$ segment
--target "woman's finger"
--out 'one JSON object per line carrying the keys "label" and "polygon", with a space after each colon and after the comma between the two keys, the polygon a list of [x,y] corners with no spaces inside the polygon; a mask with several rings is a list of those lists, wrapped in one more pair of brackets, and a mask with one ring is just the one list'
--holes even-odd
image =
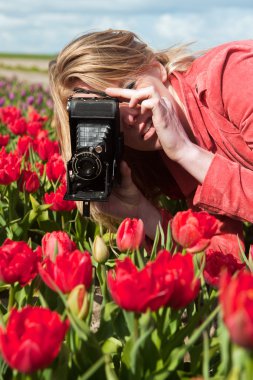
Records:
{"label": "woman's finger", "polygon": [[124,99],[126,99],[130,100],[129,103],[129,107],[136,107],[136,105],[140,103],[145,99],[147,99],[156,96],[156,94],[153,87],[152,86],[148,87],[147,87],[136,90],[134,89],[111,88],[107,88],[105,91],[108,95]]}
{"label": "woman's finger", "polygon": [[132,95],[135,90],[130,89],[126,89],[118,88],[114,87],[116,88],[106,88],[105,93],[110,96],[119,98],[124,100],[128,100],[131,99]]}

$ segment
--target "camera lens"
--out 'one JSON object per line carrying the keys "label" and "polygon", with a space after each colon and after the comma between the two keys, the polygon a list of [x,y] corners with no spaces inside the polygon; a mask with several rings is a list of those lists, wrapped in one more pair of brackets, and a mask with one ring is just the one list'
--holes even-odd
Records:
{"label": "camera lens", "polygon": [[95,178],[100,174],[101,170],[101,163],[97,156],[92,153],[85,152],[76,156],[75,160],[74,161],[74,171],[77,176],[81,178],[86,180],[90,180]]}
{"label": "camera lens", "polygon": [[80,176],[86,178],[86,177],[89,178],[93,177],[97,170],[97,166],[95,161],[91,159],[87,158],[82,158],[84,159],[78,160],[77,167],[78,172]]}

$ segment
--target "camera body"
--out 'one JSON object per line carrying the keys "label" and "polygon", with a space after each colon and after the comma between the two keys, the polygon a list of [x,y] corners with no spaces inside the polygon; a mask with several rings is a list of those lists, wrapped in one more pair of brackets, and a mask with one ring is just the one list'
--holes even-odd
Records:
{"label": "camera body", "polygon": [[105,96],[107,97],[69,97],[67,107],[69,118],[71,146],[72,157],[67,163],[67,191],[64,197],[65,200],[80,201],[103,201],[107,199],[110,194],[114,180],[120,180],[118,165],[122,155],[123,147],[123,135],[120,131],[120,126],[119,103],[117,99]]}

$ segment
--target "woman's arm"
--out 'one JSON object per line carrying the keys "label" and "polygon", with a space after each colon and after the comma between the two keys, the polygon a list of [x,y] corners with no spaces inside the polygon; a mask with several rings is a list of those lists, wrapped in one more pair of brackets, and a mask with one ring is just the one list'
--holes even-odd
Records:
{"label": "woman's arm", "polygon": [[218,138],[227,157],[215,154],[203,183],[199,186],[194,198],[194,204],[207,210],[239,218],[253,223],[253,103],[252,99],[253,93],[253,76],[249,74],[253,71],[253,41],[240,41],[226,46],[224,50],[219,53],[219,60],[217,56],[211,62],[207,72],[207,90],[205,94],[205,102],[218,132],[213,130],[212,134],[215,142]]}
{"label": "woman's arm", "polygon": [[184,145],[178,153],[178,157],[176,161],[201,184],[203,183],[211,164],[214,157],[213,153],[206,150],[189,141],[189,142]]}

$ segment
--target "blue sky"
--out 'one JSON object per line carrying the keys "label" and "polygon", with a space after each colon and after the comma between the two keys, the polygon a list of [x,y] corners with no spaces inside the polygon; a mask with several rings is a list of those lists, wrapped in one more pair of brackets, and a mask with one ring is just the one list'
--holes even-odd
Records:
{"label": "blue sky", "polygon": [[156,0],[39,0],[0,0],[0,52],[40,53],[56,53],[71,40],[80,35],[87,32],[109,28],[128,29],[132,30],[155,49],[165,48],[175,44],[194,42],[193,46],[194,50],[208,48],[227,41],[253,38],[253,0]]}

